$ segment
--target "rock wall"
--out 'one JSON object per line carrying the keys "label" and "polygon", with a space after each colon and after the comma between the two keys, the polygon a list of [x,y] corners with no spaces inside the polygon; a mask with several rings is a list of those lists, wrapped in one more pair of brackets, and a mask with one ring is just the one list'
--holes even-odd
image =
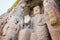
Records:
{"label": "rock wall", "polygon": [[[16,7],[13,8],[10,12],[3,14],[0,18],[0,40],[60,40],[60,35],[59,37],[60,33],[60,26],[59,28],[60,24],[60,9],[58,8],[60,8],[59,4],[59,0],[58,1],[56,0],[20,0]],[[28,20],[28,22],[26,23],[23,22],[26,21]],[[26,19],[23,18],[27,17],[26,18]]]}
{"label": "rock wall", "polygon": [[59,7],[56,2],[55,0],[44,0],[43,5],[44,3],[44,13],[47,25],[48,25],[48,27],[52,40],[60,40],[60,35],[59,37],[60,33],[60,13],[58,7]]}

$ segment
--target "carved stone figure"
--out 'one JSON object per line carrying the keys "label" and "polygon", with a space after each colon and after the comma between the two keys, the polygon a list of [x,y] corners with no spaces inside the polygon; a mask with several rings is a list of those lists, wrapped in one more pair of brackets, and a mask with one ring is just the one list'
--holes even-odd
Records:
{"label": "carved stone figure", "polygon": [[[41,7],[38,6],[34,7],[33,11],[34,9],[34,15],[32,19],[33,27],[35,31],[37,36],[37,40],[45,40],[49,40],[49,37],[46,25],[44,18],[44,16],[41,12],[40,14],[40,8]],[[43,39],[43,38],[44,38],[45,39]]]}

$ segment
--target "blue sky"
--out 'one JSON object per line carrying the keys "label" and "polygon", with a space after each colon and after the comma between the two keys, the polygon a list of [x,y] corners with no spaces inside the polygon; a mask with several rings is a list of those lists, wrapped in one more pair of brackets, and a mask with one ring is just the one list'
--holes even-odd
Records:
{"label": "blue sky", "polygon": [[0,15],[1,15],[7,11],[14,3],[16,0],[0,0]]}

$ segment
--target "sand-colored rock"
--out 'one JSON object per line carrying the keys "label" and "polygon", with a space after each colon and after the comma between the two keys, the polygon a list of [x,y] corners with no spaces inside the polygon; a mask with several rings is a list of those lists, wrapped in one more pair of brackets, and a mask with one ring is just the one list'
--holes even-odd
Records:
{"label": "sand-colored rock", "polygon": [[1,19],[0,20],[0,35],[2,35],[2,31],[4,27],[7,22],[7,18],[6,17]]}
{"label": "sand-colored rock", "polygon": [[60,35],[59,37],[60,33],[60,13],[58,7],[58,6],[55,0],[44,0],[43,4],[44,6],[44,13],[46,22],[48,26],[49,31],[51,35],[52,40],[60,40]]}
{"label": "sand-colored rock", "polygon": [[[60,35],[59,37],[60,33],[60,9],[58,9],[60,6],[59,7],[60,3],[58,1],[60,0],[43,0],[43,4],[44,8],[42,6],[42,0],[20,0],[18,4],[15,6],[17,7],[15,7],[11,10],[9,10],[11,11],[7,13],[3,15],[2,14],[2,18],[0,18],[0,33],[1,37],[0,35],[0,40],[51,40],[49,38],[49,34],[48,32],[49,30],[52,40],[60,40]],[[31,20],[31,24],[29,23],[28,27],[29,25],[29,28],[25,28],[24,30],[23,26],[24,28],[23,24],[24,26],[24,15],[25,17],[28,13],[29,16],[29,13],[32,18]],[[42,7],[44,10],[44,14],[42,11]],[[26,27],[27,27],[26,23],[25,26]],[[47,28],[48,25],[48,30]],[[38,5],[40,6],[37,6]],[[28,22],[27,23],[28,25]]]}
{"label": "sand-colored rock", "polygon": [[35,32],[33,33],[31,33],[31,35],[30,40],[37,40],[37,36]]}
{"label": "sand-colored rock", "polygon": [[24,29],[19,32],[19,36],[18,40],[30,40],[30,37],[31,33],[29,29],[27,28],[25,29]]}
{"label": "sand-colored rock", "polygon": [[46,25],[42,25],[44,26],[37,26],[36,30],[37,40],[50,40],[49,37],[48,31],[46,27]]}
{"label": "sand-colored rock", "polygon": [[15,40],[15,39],[17,35],[15,34],[17,34],[19,29],[18,28],[20,27],[13,23],[8,23],[4,26],[3,31],[3,37],[5,34],[5,39],[8,40],[13,39],[11,40]]}

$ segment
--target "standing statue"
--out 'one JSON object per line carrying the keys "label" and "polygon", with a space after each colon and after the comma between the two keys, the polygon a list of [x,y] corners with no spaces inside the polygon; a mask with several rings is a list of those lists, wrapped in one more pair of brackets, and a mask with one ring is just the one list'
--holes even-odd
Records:
{"label": "standing statue", "polygon": [[46,25],[44,18],[44,16],[41,12],[40,14],[40,8],[41,7],[37,6],[33,8],[34,16],[32,18],[33,29],[34,29],[37,36],[37,40],[49,40],[49,37]]}

